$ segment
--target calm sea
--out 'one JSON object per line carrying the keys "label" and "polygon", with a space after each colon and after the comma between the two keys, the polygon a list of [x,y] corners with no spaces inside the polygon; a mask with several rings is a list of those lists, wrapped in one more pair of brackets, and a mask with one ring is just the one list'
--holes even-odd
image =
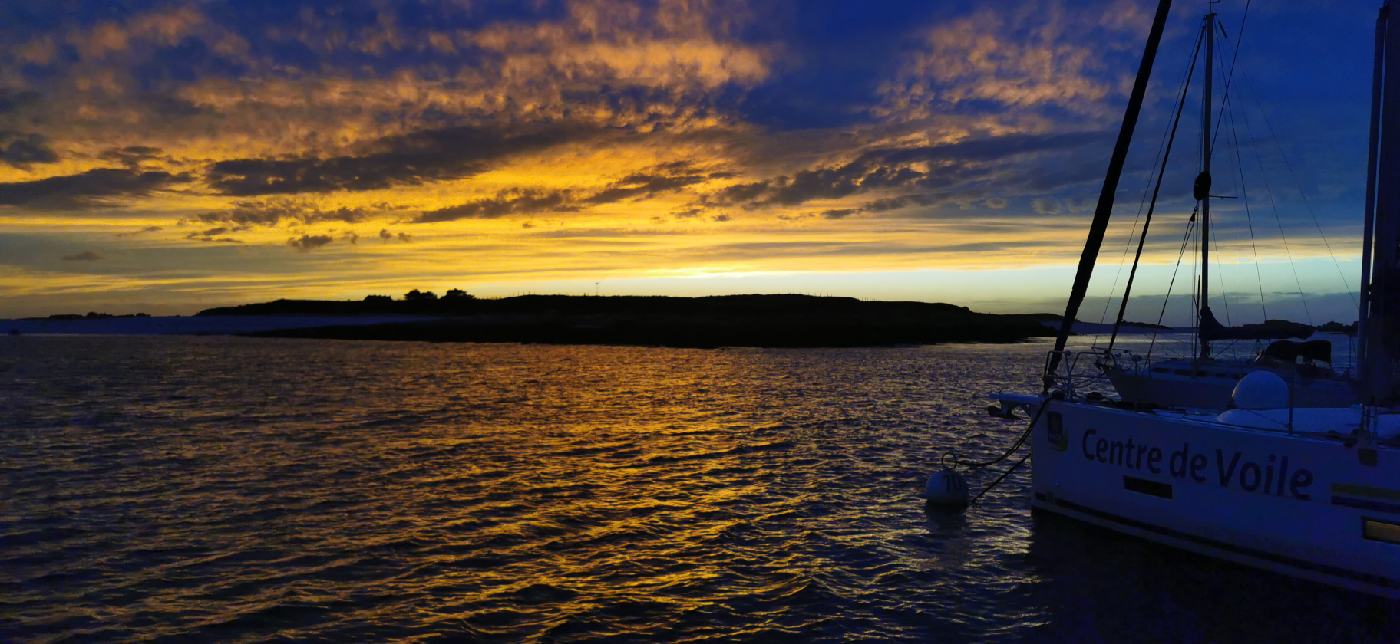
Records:
{"label": "calm sea", "polygon": [[1029,512],[1026,472],[1017,473],[966,515],[930,512],[916,495],[921,480],[950,448],[970,457],[994,455],[1021,428],[986,416],[986,392],[1034,387],[1047,343],[824,350],[680,350],[649,348],[392,343],[176,337],[19,337],[0,337],[0,639],[293,638],[648,639],[936,639],[1392,640],[1400,633],[1400,608],[1378,600],[1197,558]]}

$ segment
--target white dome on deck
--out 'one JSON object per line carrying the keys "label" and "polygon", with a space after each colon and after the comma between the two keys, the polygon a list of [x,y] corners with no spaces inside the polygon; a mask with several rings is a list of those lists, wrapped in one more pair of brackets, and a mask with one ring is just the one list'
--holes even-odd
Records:
{"label": "white dome on deck", "polygon": [[1237,383],[1232,393],[1233,407],[1237,409],[1256,410],[1288,408],[1289,404],[1289,387],[1282,377],[1272,371],[1258,370],[1246,375]]}

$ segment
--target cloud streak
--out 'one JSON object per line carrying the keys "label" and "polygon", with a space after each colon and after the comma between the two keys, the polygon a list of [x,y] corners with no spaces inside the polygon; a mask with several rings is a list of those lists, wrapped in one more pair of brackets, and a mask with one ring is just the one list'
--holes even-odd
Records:
{"label": "cloud streak", "polygon": [[53,163],[59,160],[57,153],[51,148],[45,136],[35,133],[22,134],[15,132],[0,131],[0,161],[17,168],[28,169],[31,165]]}
{"label": "cloud streak", "polygon": [[122,168],[99,168],[72,175],[62,175],[31,181],[0,183],[0,206],[39,206],[62,210],[111,205],[131,198],[149,196],[159,191],[190,181],[190,177],[162,171],[144,171]]}
{"label": "cloud streak", "polygon": [[222,194],[236,196],[370,190],[464,177],[486,169],[491,163],[513,155],[539,150],[570,141],[578,141],[588,136],[588,132],[574,127],[560,126],[509,135],[481,127],[465,126],[421,131],[385,138],[369,145],[377,151],[362,154],[284,159],[250,158],[217,161],[209,167],[206,176],[211,187]]}
{"label": "cloud streak", "polygon": [[[1008,165],[1019,158],[1045,153],[1071,153],[1104,139],[1101,132],[1067,132],[1063,133],[1029,134],[1022,133],[999,136],[973,137],[947,144],[870,149],[845,164],[805,169],[789,175],[729,186],[709,196],[709,202],[721,205],[739,205],[749,208],[797,205],[816,200],[833,200],[866,193],[897,191],[913,191],[908,194],[880,198],[867,204],[862,211],[883,212],[913,206],[924,206],[961,196],[983,198],[992,190],[1033,192],[1040,189],[1049,190],[1062,186],[1044,184],[1035,171],[1038,163],[1026,163],[1019,168]],[[1089,179],[1093,175],[1063,176],[1063,183],[1073,183]]]}
{"label": "cloud streak", "polygon": [[708,180],[728,178],[732,173],[721,171],[709,172],[695,168],[687,162],[677,161],[652,167],[612,182],[602,189],[590,192],[576,189],[528,189],[503,191],[494,196],[422,213],[412,221],[419,223],[437,223],[468,219],[494,219],[509,215],[576,212],[587,207],[649,198],[677,192]]}

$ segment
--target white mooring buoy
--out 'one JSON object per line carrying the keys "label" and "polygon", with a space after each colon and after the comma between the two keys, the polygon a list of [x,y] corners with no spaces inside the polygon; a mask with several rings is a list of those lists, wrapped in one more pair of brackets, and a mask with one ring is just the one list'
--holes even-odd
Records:
{"label": "white mooring buoy", "polygon": [[930,475],[925,485],[923,496],[929,505],[949,507],[966,507],[969,502],[969,491],[965,478],[957,472],[949,468],[945,468]]}

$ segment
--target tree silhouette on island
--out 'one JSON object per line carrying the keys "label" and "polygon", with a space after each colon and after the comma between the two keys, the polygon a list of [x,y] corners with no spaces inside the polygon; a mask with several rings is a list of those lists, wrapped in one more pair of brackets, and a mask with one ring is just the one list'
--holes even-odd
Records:
{"label": "tree silhouette on island", "polygon": [[[457,288],[453,288],[446,291],[441,298],[432,291],[421,291],[414,288],[403,295],[403,302],[430,302],[440,300],[457,302],[477,299],[473,295]],[[385,304],[393,301],[393,297],[386,295],[372,295],[366,295],[362,302],[376,304]]]}

